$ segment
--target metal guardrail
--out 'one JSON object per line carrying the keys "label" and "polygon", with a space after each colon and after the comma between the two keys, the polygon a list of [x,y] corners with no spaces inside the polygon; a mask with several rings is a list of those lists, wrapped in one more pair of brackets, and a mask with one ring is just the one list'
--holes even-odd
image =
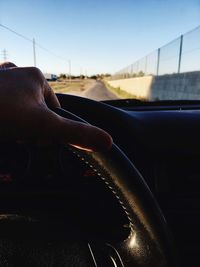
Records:
{"label": "metal guardrail", "polygon": [[200,25],[198,27],[183,35],[179,37],[171,42],[156,50],[137,61],[115,73],[110,79],[121,79],[151,75],[160,75],[177,73],[186,72],[196,71],[200,70]]}

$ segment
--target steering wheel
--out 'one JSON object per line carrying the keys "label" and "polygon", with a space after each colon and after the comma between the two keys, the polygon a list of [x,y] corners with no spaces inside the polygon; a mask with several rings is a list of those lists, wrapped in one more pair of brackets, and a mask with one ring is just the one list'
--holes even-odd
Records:
{"label": "steering wheel", "polygon": [[[171,236],[161,210],[159,208],[155,199],[141,175],[133,164],[117,146],[114,144],[110,151],[101,153],[91,153],[67,146],[68,152],[80,162],[91,170],[105,185],[110,191],[117,201],[120,206],[123,210],[128,222],[128,235],[122,240],[117,240],[108,241],[104,237],[104,245],[103,249],[88,243],[89,254],[86,258],[79,261],[78,258],[82,258],[82,250],[81,252],[82,240],[80,242],[78,251],[71,253],[71,248],[63,252],[64,240],[57,247],[50,245],[50,251],[57,250],[57,259],[52,258],[52,265],[44,260],[48,249],[44,245],[43,241],[39,243],[39,247],[41,252],[39,262],[30,262],[27,266],[127,266],[134,266],[138,267],[143,266],[149,267],[160,266],[175,266],[175,260]],[[32,255],[37,255],[36,250],[37,242],[28,240],[24,244],[16,233],[20,228],[22,234],[24,227],[31,225],[27,230],[36,233],[39,225],[44,223],[39,220],[36,224],[32,218],[19,214],[5,215],[0,215],[0,229],[6,228],[2,231],[12,230],[9,238],[0,236],[0,265],[5,266],[18,266],[16,254],[20,252],[27,253],[27,249],[33,245],[34,248],[30,248],[28,253]],[[54,111],[64,117],[87,123],[83,119],[63,109],[58,108]],[[109,108],[105,104],[89,100],[95,105],[95,109],[91,111],[94,113],[100,110]],[[59,99],[65,108],[65,102],[73,102],[74,97],[69,96],[59,95]],[[63,253],[69,253],[64,262],[60,263],[59,257]],[[81,98],[76,98],[77,103],[89,101]],[[112,114],[118,114],[119,110],[109,107],[112,111]],[[71,260],[70,255],[76,255],[76,260]],[[43,225],[43,230],[48,228],[47,225]],[[71,236],[67,242],[71,244]],[[77,246],[73,248],[77,251]],[[11,224],[11,228],[7,226]],[[51,227],[49,231],[53,231]]]}

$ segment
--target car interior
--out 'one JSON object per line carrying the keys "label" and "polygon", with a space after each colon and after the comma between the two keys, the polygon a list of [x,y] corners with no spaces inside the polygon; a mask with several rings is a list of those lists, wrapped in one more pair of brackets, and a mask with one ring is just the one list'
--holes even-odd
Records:
{"label": "car interior", "polygon": [[1,143],[0,158],[0,204],[1,208],[0,223],[1,234],[0,249],[0,266],[135,266],[196,266],[200,249],[199,243],[200,207],[199,166],[200,151],[199,138],[200,134],[199,119],[200,101],[165,101],[147,102],[131,99],[103,101],[99,102],[89,99],[71,95],[57,94],[62,107],[54,110],[61,116],[98,126],[111,134],[115,143],[110,151],[98,153],[86,152],[66,144],[58,143],[54,140],[49,145],[41,145],[18,143]]}
{"label": "car interior", "polygon": [[[100,111],[90,112],[95,106],[90,99],[82,102],[86,102],[80,107],[80,111],[76,114],[111,133],[116,144],[120,147],[133,163],[142,175],[144,179],[154,196],[165,218],[173,239],[174,250],[180,266],[190,266],[198,262],[199,244],[199,233],[198,229],[199,221],[199,166],[198,162],[199,154],[199,128],[198,124],[199,116],[199,101],[168,101],[146,102],[131,99],[127,100],[119,100],[103,101],[107,106],[99,107]],[[66,105],[71,112],[75,112],[75,106],[72,101]]]}
{"label": "car interior", "polygon": [[[0,87],[3,97],[0,96],[0,118],[3,123],[0,130],[0,267],[196,267],[200,266],[200,63],[200,0],[178,1],[169,0],[135,1],[131,0],[111,1],[80,0],[68,1],[56,1],[0,0]],[[77,131],[76,127],[52,114],[48,109],[65,118],[96,126],[104,130],[112,136],[113,144],[110,150],[90,151],[68,143],[70,141],[91,147],[96,143]],[[97,133],[95,137],[97,147],[101,141]],[[63,131],[66,135],[67,141],[63,141]]]}

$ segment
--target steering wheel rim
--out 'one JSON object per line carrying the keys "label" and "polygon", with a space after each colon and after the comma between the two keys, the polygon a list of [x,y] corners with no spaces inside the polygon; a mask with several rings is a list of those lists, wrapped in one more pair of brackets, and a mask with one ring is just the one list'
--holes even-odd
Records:
{"label": "steering wheel rim", "polygon": [[[154,198],[144,180],[140,174],[131,162],[117,146],[113,145],[112,149],[108,152],[96,153],[91,153],[77,149],[73,147],[69,147],[72,153],[81,161],[90,166],[90,167],[105,183],[114,195],[124,211],[129,221],[130,232],[129,237],[122,241],[114,241],[109,244],[116,252],[120,261],[119,266],[135,266],[139,267],[144,266],[148,267],[159,266],[175,266],[175,262],[173,252],[173,246],[169,231],[163,216]],[[59,108],[53,110],[60,115],[67,118],[85,122],[84,120],[71,113]],[[30,218],[22,217],[18,214],[7,218],[7,220],[17,224],[22,219],[29,223]]]}
{"label": "steering wheel rim", "polygon": [[[115,196],[125,213],[129,221],[130,229],[130,233],[127,239],[120,243],[112,244],[118,252],[123,262],[124,266],[175,266],[175,261],[172,238],[163,215],[155,199],[143,178],[133,164],[118,147],[114,144],[112,148],[109,152],[97,153],[92,153],[84,152],[75,148],[71,148],[72,152],[82,161],[89,165],[105,183]],[[60,115],[67,118],[83,122],[86,121],[71,113],[61,109],[54,110]],[[97,104],[101,106],[101,102]]]}

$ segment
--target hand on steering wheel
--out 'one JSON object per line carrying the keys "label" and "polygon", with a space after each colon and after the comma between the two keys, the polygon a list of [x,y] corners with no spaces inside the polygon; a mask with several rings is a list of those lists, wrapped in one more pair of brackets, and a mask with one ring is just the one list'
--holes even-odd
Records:
{"label": "hand on steering wheel", "polygon": [[38,140],[55,139],[63,142],[72,144],[89,150],[96,151],[106,150],[110,148],[112,144],[112,140],[111,136],[99,128],[71,120],[63,118],[52,111],[51,109],[60,107],[59,101],[40,70],[34,67],[23,67],[21,68],[12,63],[7,62],[0,65],[0,119],[1,125],[0,138],[20,140],[29,140],[31,139]]}
{"label": "hand on steering wheel", "polygon": [[[109,152],[99,153],[89,153],[69,147],[69,151],[81,162],[85,165],[89,166],[94,173],[102,180],[115,197],[123,209],[129,222],[128,226],[130,230],[129,236],[123,241],[113,241],[112,247],[120,260],[119,266],[131,266],[144,267],[158,266],[163,267],[174,266],[174,260],[173,245],[171,241],[171,237],[165,221],[156,201],[142,177],[129,159],[114,145]],[[40,71],[36,68],[19,68],[11,63],[6,63],[0,66],[0,121],[1,125],[0,138],[7,138],[25,140],[29,139],[42,140],[47,138],[60,140],[81,147],[95,151],[105,150],[110,148],[112,144],[112,138],[105,132],[98,128],[82,123],[82,119],[59,108],[60,106],[59,102]],[[91,110],[98,112],[103,104],[95,102],[95,110]],[[14,220],[13,225],[18,227],[18,220]],[[9,255],[13,255],[12,248]],[[56,115],[51,109],[57,111]],[[18,214],[13,217],[18,219]],[[17,244],[15,239],[12,244]],[[6,224],[10,220],[8,216]],[[62,98],[68,97],[64,94]]]}

